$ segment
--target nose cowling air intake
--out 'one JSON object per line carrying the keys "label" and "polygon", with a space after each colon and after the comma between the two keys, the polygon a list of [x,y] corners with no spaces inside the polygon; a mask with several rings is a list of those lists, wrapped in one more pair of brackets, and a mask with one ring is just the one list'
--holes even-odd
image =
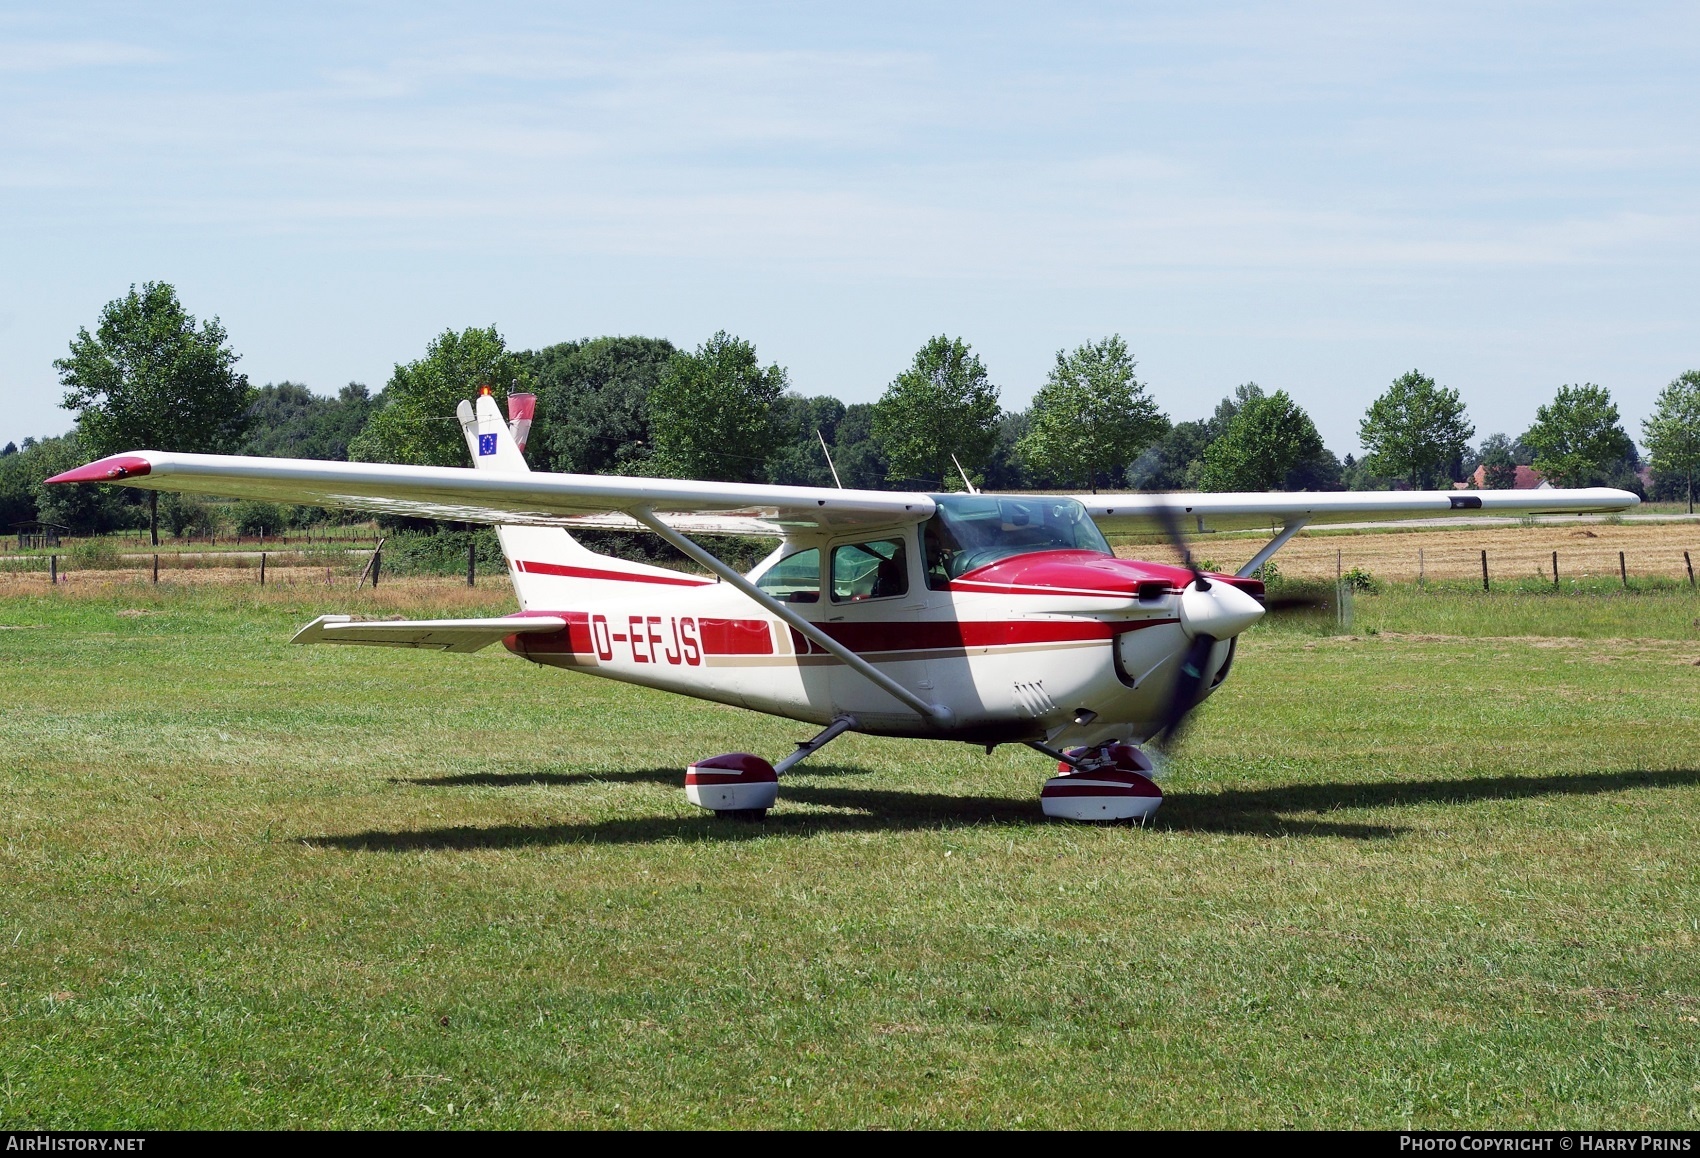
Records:
{"label": "nose cowling air intake", "polygon": [[1179,620],[1187,637],[1208,636],[1217,640],[1232,638],[1256,623],[1264,614],[1264,607],[1252,596],[1231,583],[1221,581],[1206,583],[1194,582],[1183,589],[1179,602]]}

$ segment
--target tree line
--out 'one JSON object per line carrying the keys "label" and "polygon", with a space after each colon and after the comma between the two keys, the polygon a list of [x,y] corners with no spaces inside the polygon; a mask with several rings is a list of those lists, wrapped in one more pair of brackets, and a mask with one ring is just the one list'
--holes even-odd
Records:
{"label": "tree line", "polygon": [[[149,282],[105,306],[93,332],[81,328],[56,366],[76,427],[64,436],[0,448],[0,527],[36,519],[81,532],[148,525],[181,534],[209,516],[203,503],[112,488],[41,488],[40,479],[93,457],[138,448],[464,466],[466,449],[453,413],[459,401],[487,385],[499,402],[520,391],[539,397],[527,455],[535,469],[858,488],[959,489],[969,481],[987,489],[1322,490],[1444,487],[1480,474],[1487,487],[1510,487],[1526,465],[1557,486],[1614,485],[1645,494],[1639,452],[1606,388],[1590,383],[1562,385],[1521,435],[1489,434],[1478,444],[1459,392],[1414,369],[1398,378],[1371,404],[1358,425],[1363,455],[1338,458],[1324,446],[1311,417],[1285,392],[1243,383],[1202,420],[1173,422],[1155,403],[1125,340],[1118,334],[1060,351],[1028,409],[1008,412],[982,358],[961,337],[934,336],[894,376],[877,402],[851,404],[794,390],[786,368],[761,361],[751,341],[722,332],[688,350],[660,337],[610,336],[565,342],[535,350],[511,350],[495,326],[443,332],[415,361],[397,365],[379,394],[355,382],[326,398],[293,381],[252,388],[218,318],[198,323],[167,283]],[[1652,467],[1652,497],[1691,499],[1700,462],[1700,370],[1673,379],[1641,429]],[[273,527],[320,519],[323,512],[260,510]]]}

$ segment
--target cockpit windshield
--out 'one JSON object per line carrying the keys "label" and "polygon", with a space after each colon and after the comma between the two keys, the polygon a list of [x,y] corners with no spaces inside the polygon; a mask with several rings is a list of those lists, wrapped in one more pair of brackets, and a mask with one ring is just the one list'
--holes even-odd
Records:
{"label": "cockpit windshield", "polygon": [[954,494],[930,495],[937,504],[937,513],[922,528],[928,586],[941,589],[949,580],[1006,557],[1050,550],[1083,550],[1110,556],[1110,547],[1079,501],[1055,497],[1008,497]]}

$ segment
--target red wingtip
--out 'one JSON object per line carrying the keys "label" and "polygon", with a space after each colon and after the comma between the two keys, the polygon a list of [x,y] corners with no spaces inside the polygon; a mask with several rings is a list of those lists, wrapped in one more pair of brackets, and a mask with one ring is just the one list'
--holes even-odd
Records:
{"label": "red wingtip", "polygon": [[147,475],[151,470],[151,463],[146,459],[132,455],[117,455],[105,458],[59,474],[44,481],[49,484],[92,482],[112,482]]}

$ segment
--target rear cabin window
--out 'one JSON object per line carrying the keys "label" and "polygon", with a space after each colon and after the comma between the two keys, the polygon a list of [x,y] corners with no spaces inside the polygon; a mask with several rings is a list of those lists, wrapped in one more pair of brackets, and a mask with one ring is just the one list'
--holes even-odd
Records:
{"label": "rear cabin window", "polygon": [[949,494],[931,496],[937,504],[937,514],[922,526],[922,541],[928,587],[943,590],[952,579],[1007,557],[1051,550],[1083,550],[1104,555],[1112,554],[1107,542],[1078,500],[1054,497],[1011,497]]}
{"label": "rear cabin window", "polygon": [[905,595],[907,591],[907,557],[902,539],[888,539],[859,544],[839,546],[833,549],[831,569],[831,592],[833,602],[851,602]]}
{"label": "rear cabin window", "polygon": [[756,582],[757,587],[778,601],[790,603],[817,603],[820,595],[821,554],[818,548],[811,548],[783,558],[767,570]]}

